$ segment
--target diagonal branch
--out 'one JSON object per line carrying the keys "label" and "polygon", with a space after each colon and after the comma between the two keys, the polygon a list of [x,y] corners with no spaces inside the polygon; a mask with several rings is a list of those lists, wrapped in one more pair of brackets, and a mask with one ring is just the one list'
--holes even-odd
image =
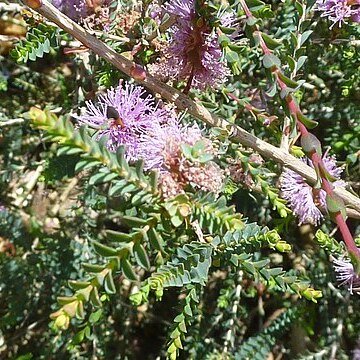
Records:
{"label": "diagonal branch", "polygon": [[[266,158],[269,158],[282,165],[293,170],[307,180],[310,184],[314,185],[317,180],[315,170],[285,151],[266,142],[260,139],[238,126],[230,123],[211,113],[203,106],[198,102],[192,100],[186,95],[166,84],[161,82],[147,73],[145,80],[136,80],[141,84],[153,92],[160,94],[166,100],[174,103],[180,110],[185,110],[192,115],[212,127],[221,127],[229,132],[231,140],[253,149]],[[53,22],[68,33],[81,42],[95,53],[112,64],[122,72],[131,77],[132,75],[134,63],[115,52],[112,48],[108,46],[63,14],[46,0],[25,0],[26,4],[31,7],[46,18]],[[360,213],[360,199],[343,188],[335,188],[334,192],[343,199],[348,206]]]}

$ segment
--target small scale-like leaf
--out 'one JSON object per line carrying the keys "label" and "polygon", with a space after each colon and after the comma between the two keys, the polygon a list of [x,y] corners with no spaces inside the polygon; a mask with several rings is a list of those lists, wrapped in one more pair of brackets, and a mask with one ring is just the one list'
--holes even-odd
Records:
{"label": "small scale-like leaf", "polygon": [[116,293],[116,289],[115,284],[113,278],[112,271],[109,271],[105,278],[104,285],[105,291],[109,294],[114,294]]}
{"label": "small scale-like leaf", "polygon": [[139,242],[138,242],[134,244],[133,250],[134,254],[137,264],[147,270],[150,268],[150,263],[149,258],[145,249],[143,245]]}
{"label": "small scale-like leaf", "polygon": [[100,164],[100,162],[96,160],[86,159],[82,160],[80,160],[75,166],[75,172],[77,173],[83,170],[91,168]]}
{"label": "small scale-like leaf", "polygon": [[102,315],[103,311],[102,309],[98,309],[96,312],[90,314],[89,318],[89,322],[92,324],[93,324],[97,323],[100,319]]}
{"label": "small scale-like leaf", "polygon": [[313,30],[309,30],[305,31],[301,36],[300,41],[300,46],[302,46],[307,40],[310,36],[312,34]]}
{"label": "small scale-like leaf", "polygon": [[92,273],[98,273],[104,270],[104,266],[93,264],[86,263],[82,263],[82,267],[83,267],[85,271]]}
{"label": "small scale-like leaf", "polygon": [[85,288],[91,284],[90,282],[86,281],[79,281],[69,280],[68,283],[70,287],[74,290],[77,290]]}
{"label": "small scale-like leaf", "polygon": [[105,183],[110,181],[118,177],[118,174],[107,171],[105,171],[101,173],[97,173],[90,177],[89,182],[90,185]]}
{"label": "small scale-like leaf", "polygon": [[90,302],[91,302],[93,306],[97,307],[101,307],[102,305],[101,301],[99,297],[98,290],[96,287],[93,287],[93,290],[91,291],[90,298]]}
{"label": "small scale-like leaf", "polygon": [[281,72],[279,72],[278,75],[281,80],[288,86],[294,89],[297,88],[299,84],[295,81],[286,76]]}
{"label": "small scale-like leaf", "polygon": [[133,239],[132,235],[125,233],[115,231],[111,230],[106,230],[107,239],[114,242],[131,242]]}
{"label": "small scale-like leaf", "polygon": [[263,58],[263,64],[265,68],[272,68],[274,65],[275,67],[279,67],[281,66],[281,62],[279,58],[275,55],[270,53],[271,54],[265,54]]}
{"label": "small scale-like leaf", "polygon": [[93,245],[96,252],[100,255],[106,257],[116,256],[118,252],[117,250],[111,247],[105,245],[101,243],[96,241],[92,241],[92,245]]}
{"label": "small scale-like leaf", "polygon": [[268,47],[273,50],[282,45],[281,41],[278,40],[273,38],[270,36],[264,33],[262,33],[261,36]]}
{"label": "small scale-like leaf", "polygon": [[124,274],[129,280],[136,281],[139,279],[134,271],[132,266],[128,259],[124,258],[121,261],[121,267]]}
{"label": "small scale-like leaf", "polygon": [[297,113],[298,120],[305,125],[308,129],[312,129],[316,127],[318,124],[319,123],[307,117],[301,112],[298,112],[300,113]]}

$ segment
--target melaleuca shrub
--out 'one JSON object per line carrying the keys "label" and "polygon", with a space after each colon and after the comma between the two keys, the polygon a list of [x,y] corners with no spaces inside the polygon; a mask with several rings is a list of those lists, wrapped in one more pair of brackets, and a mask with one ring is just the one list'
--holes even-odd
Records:
{"label": "melaleuca shrub", "polygon": [[2,103],[0,110],[0,274],[0,358],[17,359],[155,359],[271,359],[349,359],[358,357],[358,316],[355,308],[359,291],[359,136],[359,68],[360,2],[347,0],[289,1],[246,0],[222,2],[196,0],[138,1],[28,0],[25,5],[0,3],[0,87]]}

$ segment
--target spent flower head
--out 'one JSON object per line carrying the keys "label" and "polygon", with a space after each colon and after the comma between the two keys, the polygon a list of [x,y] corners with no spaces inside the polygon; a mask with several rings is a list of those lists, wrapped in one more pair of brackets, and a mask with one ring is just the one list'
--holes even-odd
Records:
{"label": "spent flower head", "polygon": [[317,0],[316,5],[316,10],[322,12],[321,17],[327,17],[332,23],[330,29],[338,23],[340,28],[343,23],[347,23],[348,20],[356,22],[360,22],[360,0]]}
{"label": "spent flower head", "polygon": [[[144,159],[144,165],[145,169],[157,169],[161,172],[160,185],[164,197],[166,198],[175,196],[184,192],[186,186],[191,185],[195,188],[216,193],[220,192],[223,182],[224,176],[223,172],[219,166],[211,160],[216,151],[211,141],[202,136],[200,128],[196,125],[188,126],[182,125],[180,121],[173,118],[164,124],[156,123],[146,131],[142,133],[139,147],[137,152],[139,157]],[[200,150],[198,153],[194,152],[194,157],[187,157],[184,153],[184,146],[191,148],[197,146]],[[201,161],[206,158],[209,161]]]}
{"label": "spent flower head", "polygon": [[96,104],[91,101],[86,102],[86,112],[82,115],[73,117],[77,118],[80,124],[85,124],[97,130],[97,139],[107,135],[107,146],[111,151],[115,151],[121,145],[126,145],[126,155],[128,160],[135,160],[140,157],[138,151],[141,136],[150,128],[168,120],[169,112],[165,109],[161,109],[155,105],[153,97],[145,92],[142,87],[126,83],[123,88],[120,83],[118,87],[107,90],[106,94],[100,95]]}
{"label": "spent flower head", "polygon": [[73,20],[79,22],[83,24],[88,28],[92,30],[98,28],[103,29],[108,27],[109,23],[109,0],[52,0],[53,5]]}
{"label": "spent flower head", "polygon": [[[280,180],[282,197],[287,200],[289,206],[298,218],[300,224],[309,223],[315,225],[319,224],[323,216],[318,206],[326,209],[326,194],[324,190],[320,189],[316,189],[306,183],[302,176],[289,169],[285,169]],[[339,179],[343,170],[336,166],[336,161],[334,157],[330,157],[326,153],[323,158],[323,162],[325,167],[330,174],[337,179],[333,184],[336,186],[345,187],[345,182]],[[311,166],[313,166],[311,160],[303,157],[301,160]]]}
{"label": "spent flower head", "polygon": [[74,20],[78,20],[86,17],[88,11],[87,4],[85,0],[53,0],[52,2],[55,7],[57,8],[69,17]]}

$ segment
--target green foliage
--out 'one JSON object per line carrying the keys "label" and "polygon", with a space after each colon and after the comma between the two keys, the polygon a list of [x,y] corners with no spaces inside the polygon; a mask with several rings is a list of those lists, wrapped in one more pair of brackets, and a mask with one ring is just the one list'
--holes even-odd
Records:
{"label": "green foliage", "polygon": [[21,40],[11,52],[11,56],[19,63],[25,63],[29,60],[34,61],[38,58],[42,58],[46,54],[50,53],[51,49],[57,49],[59,45],[59,29],[55,26],[40,24],[37,26],[32,28],[31,31],[28,31],[25,40]]}
{"label": "green foliage", "polygon": [[282,313],[279,317],[272,322],[270,326],[266,328],[263,332],[256,336],[251,337],[242,344],[240,351],[236,352],[233,359],[251,359],[262,360],[266,358],[272,349],[275,345],[278,338],[282,336],[287,329],[291,326],[293,322],[299,315],[299,310],[295,308],[296,309],[288,309]]}
{"label": "green foliage", "polygon": [[[72,38],[33,13],[9,11],[6,4],[0,10],[0,32],[8,37],[12,51],[0,46],[0,88],[2,105],[0,115],[0,357],[6,359],[152,359],[156,358],[230,360],[279,358],[290,359],[348,359],[357,342],[360,331],[357,298],[338,285],[331,258],[341,258],[347,250],[329,219],[318,230],[306,225],[299,228],[279,190],[280,166],[233,141],[230,132],[222,128],[201,129],[205,141],[179,145],[185,161],[206,165],[210,161],[216,162],[224,173],[227,182],[219,195],[196,190],[188,185],[181,194],[165,199],[160,188],[163,173],[144,171],[144,161],[127,162],[123,145],[114,154],[107,149],[105,136],[100,141],[94,131],[77,125],[69,116],[83,112],[84,103],[127,77],[92,51],[82,52]],[[327,21],[313,10],[314,1],[273,1],[245,0],[253,16],[246,19],[242,1],[226,4],[238,18],[229,28],[219,25],[224,8],[217,3],[196,1],[201,20],[216,33],[231,73],[225,85],[216,91],[190,89],[189,95],[220,117],[241,126],[264,141],[280,147],[286,133],[289,138],[288,151],[298,157],[305,156],[296,135],[294,116],[287,109],[289,100],[294,100],[303,109],[295,115],[319,138],[324,153],[326,144],[345,167],[344,177],[357,193],[359,189],[359,110],[358,103],[359,73],[359,26],[349,23],[329,30]],[[157,18],[155,3],[111,1],[110,24],[106,31],[93,33],[117,52],[127,56],[148,69],[160,58],[169,38],[167,19]],[[26,37],[13,44],[12,28],[23,27],[28,26]],[[347,219],[351,232],[358,236],[359,227],[355,219]],[[180,118],[185,125],[194,124],[194,120],[186,111]],[[184,83],[175,81],[171,85],[183,90]],[[216,151],[208,151],[207,141],[211,141]],[[156,98],[157,106],[161,108],[165,105]],[[264,43],[269,50],[264,56]]]}

